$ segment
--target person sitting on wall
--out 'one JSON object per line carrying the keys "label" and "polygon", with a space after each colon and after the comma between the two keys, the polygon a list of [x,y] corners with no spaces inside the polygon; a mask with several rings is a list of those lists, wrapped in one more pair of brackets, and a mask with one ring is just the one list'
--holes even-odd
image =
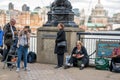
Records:
{"label": "person sitting on wall", "polygon": [[81,41],[77,41],[76,46],[76,48],[75,46],[72,52],[71,56],[68,62],[69,63],[65,65],[67,66],[63,67],[66,69],[72,66],[78,66],[80,70],[81,70],[89,64],[89,60],[86,48],[84,47]]}

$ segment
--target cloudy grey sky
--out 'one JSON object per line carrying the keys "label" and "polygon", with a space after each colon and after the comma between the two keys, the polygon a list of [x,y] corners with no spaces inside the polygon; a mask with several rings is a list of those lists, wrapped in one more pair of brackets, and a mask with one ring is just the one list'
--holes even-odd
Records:
{"label": "cloudy grey sky", "polygon": [[[27,4],[30,8],[30,10],[33,10],[36,6],[40,6],[41,7],[50,5],[50,3],[51,3],[55,0],[0,0],[0,9],[6,9],[7,11],[8,7],[8,5],[11,1],[14,5],[14,8],[20,10],[21,10],[21,6],[24,4]],[[73,8],[79,8],[81,11],[81,9],[85,9],[86,12],[90,9],[95,7],[96,3],[97,5],[98,0],[69,0],[72,4]],[[114,13],[120,12],[120,0],[101,0],[101,4],[105,7],[103,8],[108,11],[108,13],[110,16]]]}

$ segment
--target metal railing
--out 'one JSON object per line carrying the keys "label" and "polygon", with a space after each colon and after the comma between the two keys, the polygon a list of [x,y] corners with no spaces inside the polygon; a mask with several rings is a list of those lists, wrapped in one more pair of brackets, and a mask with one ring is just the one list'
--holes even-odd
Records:
{"label": "metal railing", "polygon": [[[96,56],[97,56],[97,51],[96,53],[97,47],[97,43],[102,41],[105,42],[115,42],[119,43],[120,41],[120,32],[112,31],[103,31],[99,32],[79,32],[77,33],[78,39],[79,40],[81,40],[82,41],[84,46],[86,47],[88,54],[89,55],[91,56],[89,57],[90,59],[90,64],[94,64]],[[95,53],[96,54],[92,54],[94,51]],[[92,55],[90,55],[91,53]]]}
{"label": "metal railing", "polygon": [[29,51],[32,51],[36,53],[37,55],[37,35],[34,35],[30,36],[30,44]]}

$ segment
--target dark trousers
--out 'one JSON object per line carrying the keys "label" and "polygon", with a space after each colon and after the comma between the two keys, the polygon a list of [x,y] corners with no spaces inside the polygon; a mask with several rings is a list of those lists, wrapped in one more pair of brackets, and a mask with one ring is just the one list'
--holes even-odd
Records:
{"label": "dark trousers", "polygon": [[6,58],[10,49],[10,46],[7,46],[7,48],[4,48],[3,53],[2,61],[3,59],[3,62]]}
{"label": "dark trousers", "polygon": [[[7,50],[5,47],[3,51],[3,56],[2,61],[5,61],[7,56],[10,49],[10,46],[7,46]],[[8,57],[7,61],[11,61],[11,56],[8,56]],[[7,65],[8,67],[12,65],[10,64],[9,62]]]}
{"label": "dark trousers", "polygon": [[78,59],[74,57],[71,57],[68,62],[69,63],[74,65],[72,66],[77,66],[77,61]]}
{"label": "dark trousers", "polygon": [[[85,57],[78,59],[74,57],[71,57],[69,61],[67,62],[74,65],[72,66],[77,66],[83,64],[86,66],[89,64],[89,58]],[[78,61],[81,61],[81,64],[78,64]]]}
{"label": "dark trousers", "polygon": [[57,66],[62,67],[63,66],[64,58],[64,54],[57,54],[57,59],[58,63]]}
{"label": "dark trousers", "polygon": [[3,50],[1,46],[0,49],[0,53],[3,57]]}
{"label": "dark trousers", "polygon": [[116,63],[120,63],[120,56],[116,57],[115,57],[111,59],[110,68],[109,66],[110,70],[111,72],[113,68],[113,64]]}

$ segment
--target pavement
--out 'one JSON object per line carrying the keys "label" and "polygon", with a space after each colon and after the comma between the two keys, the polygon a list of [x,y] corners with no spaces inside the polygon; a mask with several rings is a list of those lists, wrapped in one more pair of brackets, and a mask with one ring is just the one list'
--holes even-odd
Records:
{"label": "pavement", "polygon": [[58,68],[60,69],[54,69],[55,65],[48,64],[44,64],[36,63],[28,64],[28,66],[30,70],[31,71],[24,71],[21,67],[20,72],[17,73],[16,70],[16,68],[14,68],[10,71],[8,68],[4,69],[1,67],[3,67],[3,63],[0,62],[0,80],[120,80],[120,73],[114,73],[109,71],[101,70],[96,70],[93,66],[92,68],[90,67],[86,68],[83,70],[78,70],[80,69],[76,67],[68,69]]}

